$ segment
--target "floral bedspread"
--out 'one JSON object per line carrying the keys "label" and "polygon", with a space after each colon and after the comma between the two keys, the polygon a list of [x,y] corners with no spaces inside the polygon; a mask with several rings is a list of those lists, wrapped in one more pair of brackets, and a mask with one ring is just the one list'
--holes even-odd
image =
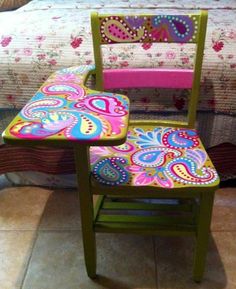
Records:
{"label": "floral bedspread", "polygon": [[[148,13],[152,14],[166,11],[175,13],[181,11],[190,12],[194,9],[209,9],[209,17],[202,77],[202,87],[199,106],[198,128],[205,145],[210,146],[226,141],[235,142],[236,138],[236,37],[236,0],[197,0],[193,1],[179,0],[167,0],[163,1],[151,0],[118,0],[114,1],[100,0],[34,0],[14,12],[0,12],[0,132],[16,111],[10,108],[21,109],[53,71],[66,67],[94,63],[90,27],[90,13],[95,10],[104,13]],[[11,155],[17,165],[22,165],[17,170],[28,171],[8,174],[8,178],[15,183],[66,187],[75,186],[75,179],[73,161],[70,151],[58,150],[30,150],[26,152],[33,157],[25,158],[21,148],[14,149],[6,146],[1,151],[4,165],[4,156]],[[104,51],[107,67],[145,67],[148,63],[153,67],[173,66],[191,68],[193,60],[191,52],[186,45],[129,45],[122,48],[115,46],[104,47]],[[188,96],[188,92],[151,90],[134,90],[129,93],[132,104],[131,109],[151,118],[155,116],[154,111],[165,112],[161,117],[168,118],[167,110],[180,116],[186,108]],[[57,164],[63,160],[66,162],[62,167]],[[48,173],[34,172],[40,167],[42,171]],[[34,162],[36,154],[39,161]],[[61,169],[66,169],[67,175]]]}
{"label": "floral bedspread", "polygon": [[[126,0],[111,1],[99,0],[95,1],[75,0],[68,1],[58,0],[34,0],[14,12],[1,12],[0,20],[0,108],[21,108],[32,96],[45,79],[54,71],[64,67],[93,63],[92,39],[90,29],[90,12],[96,10],[103,13],[149,13],[153,14],[163,12],[167,7],[169,13],[180,11],[190,12],[194,9],[204,8],[209,9],[209,17],[205,53],[202,77],[202,87],[199,106],[199,110],[235,115],[236,111],[236,1],[232,0],[191,1],[177,0],[160,1]],[[147,65],[153,67],[160,67],[171,66],[188,68],[192,66],[193,58],[191,53],[194,49],[185,45],[132,44],[121,47],[113,46],[104,46],[105,63],[107,67],[143,67]],[[184,111],[187,106],[188,92],[149,90],[134,90],[129,92],[133,111]]]}

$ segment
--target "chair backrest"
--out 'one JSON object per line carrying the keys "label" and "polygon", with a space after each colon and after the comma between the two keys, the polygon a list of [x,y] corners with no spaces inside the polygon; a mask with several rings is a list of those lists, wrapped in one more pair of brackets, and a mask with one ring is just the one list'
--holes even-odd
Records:
{"label": "chair backrest", "polygon": [[[194,127],[196,116],[196,111],[200,86],[201,73],[206,31],[208,11],[202,11],[199,14],[177,15],[104,15],[93,12],[91,15],[91,19],[93,42],[96,70],[96,88],[99,90],[119,88],[135,88],[142,87],[191,89],[191,93],[189,101],[187,122],[181,122],[181,126],[188,127]],[[111,45],[125,43],[156,43],[154,42],[171,43],[188,43],[196,45],[194,65],[193,69],[182,69],[178,68],[166,69],[155,68],[103,69],[102,45]],[[168,123],[173,124],[173,122],[168,122]]]}

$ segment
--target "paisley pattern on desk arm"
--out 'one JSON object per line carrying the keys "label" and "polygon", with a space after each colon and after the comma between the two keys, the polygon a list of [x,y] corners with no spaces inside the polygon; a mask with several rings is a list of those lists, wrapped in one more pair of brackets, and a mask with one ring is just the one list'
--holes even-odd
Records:
{"label": "paisley pattern on desk arm", "polygon": [[53,74],[42,86],[31,100],[26,105],[15,119],[6,135],[14,138],[34,140],[50,139],[58,141],[62,140],[77,141],[91,141],[109,138],[117,138],[125,136],[127,128],[128,98],[122,95],[117,94],[94,91],[88,88],[83,84],[89,72],[95,68],[92,64],[82,66],[63,69]]}

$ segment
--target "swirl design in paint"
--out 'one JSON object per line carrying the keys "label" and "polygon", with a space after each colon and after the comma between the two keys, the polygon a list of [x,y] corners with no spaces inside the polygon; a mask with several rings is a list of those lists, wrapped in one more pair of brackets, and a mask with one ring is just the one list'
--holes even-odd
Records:
{"label": "swirl design in paint", "polygon": [[153,28],[151,32],[152,39],[159,42],[165,41],[172,42],[187,42],[191,40],[194,35],[193,36],[194,30],[194,21],[190,17],[182,15],[182,16],[160,15],[153,17],[151,21],[152,23]]}
{"label": "swirl design in paint", "polygon": [[190,15],[163,15],[131,16],[115,16],[108,16],[100,17],[100,31],[102,39],[102,43],[106,43],[141,42],[188,42],[195,42],[197,34],[198,28],[198,23],[199,19],[198,16]]}
{"label": "swirl design in paint", "polygon": [[85,94],[84,89],[80,86],[72,83],[62,82],[57,82],[59,83],[55,83],[47,85],[42,87],[42,92],[46,94],[47,95],[66,95],[66,98],[67,100],[78,101],[84,98],[85,96]]}
{"label": "swirl design in paint", "polygon": [[135,151],[135,147],[132,143],[127,141],[127,142],[124,143],[124,144],[117,146],[113,146],[111,147],[114,152],[125,153],[132,153],[130,152]]}
{"label": "swirl design in paint", "polygon": [[185,129],[172,129],[174,130],[170,130],[163,135],[162,143],[166,146],[170,148],[193,148],[199,145],[199,142],[197,134],[195,130]]}
{"label": "swirl design in paint", "polygon": [[141,148],[147,148],[159,146],[163,146],[162,141],[162,136],[165,131],[168,132],[169,130],[169,128],[163,129],[165,128],[159,128],[157,127],[152,130],[145,131],[144,129],[140,128],[134,128],[134,133],[130,134],[128,134],[128,139],[132,141]]}
{"label": "swirl design in paint", "polygon": [[123,168],[126,163],[127,163],[126,159],[118,157],[113,157],[111,158],[107,158],[103,159],[96,163],[93,169],[93,175],[97,181],[98,181],[103,184],[112,186],[117,185],[124,184],[128,183],[129,179],[129,175],[127,171]]}
{"label": "swirl design in paint", "polygon": [[177,158],[169,163],[166,170],[170,177],[171,177],[176,181],[186,184],[196,185],[203,184],[209,184],[215,181],[218,177],[216,172],[215,169],[211,168],[203,167],[202,169],[198,169],[196,164],[193,160],[186,158]]}
{"label": "swirl design in paint", "polygon": [[154,147],[156,148],[152,148],[142,149],[140,150],[135,152],[131,157],[131,161],[135,164],[142,167],[158,167],[162,166],[166,163],[168,156],[172,159],[175,157],[181,156],[181,152],[176,150],[162,147]]}
{"label": "swirl design in paint", "polygon": [[[12,134],[18,137],[23,137],[29,139],[38,139],[57,134],[63,131],[63,135],[67,138],[74,139],[97,139],[102,132],[102,128],[103,128],[101,120],[89,114],[72,111],[65,111],[61,111],[51,112],[47,112],[41,113],[40,122],[22,122],[20,128],[18,124],[14,126],[10,129]],[[38,113],[34,112],[34,116]],[[37,114],[37,119],[39,116]]]}
{"label": "swirl design in paint", "polygon": [[14,136],[23,138],[21,137],[23,137],[26,139],[41,139],[52,135],[56,132],[52,130],[45,129],[41,123],[37,122],[31,122],[33,121],[29,122],[20,122],[14,126],[10,128],[10,133]]}
{"label": "swirl design in paint", "polygon": [[116,98],[108,96],[104,94],[105,95],[92,95],[88,97],[85,98],[82,102],[74,104],[76,108],[77,107],[83,106],[90,111],[96,112],[96,113],[109,116],[112,117],[123,116],[127,114],[127,111],[120,101]]}
{"label": "swirl design in paint", "polygon": [[103,19],[101,25],[100,30],[101,28],[101,34],[104,41],[104,42],[109,43],[114,43],[119,42],[117,43],[128,42],[135,42],[144,40],[147,36],[147,31],[144,27],[138,26],[138,29],[134,29],[134,25],[132,28],[128,25],[131,21],[131,17],[128,17],[127,21],[124,20],[123,17],[115,16],[110,16]]}
{"label": "swirl design in paint", "polygon": [[40,118],[45,116],[46,115],[48,110],[51,109],[55,110],[59,108],[62,108],[65,104],[65,100],[56,98],[48,98],[50,97],[42,99],[41,99],[29,102],[22,110],[21,113],[22,116],[28,120]]}

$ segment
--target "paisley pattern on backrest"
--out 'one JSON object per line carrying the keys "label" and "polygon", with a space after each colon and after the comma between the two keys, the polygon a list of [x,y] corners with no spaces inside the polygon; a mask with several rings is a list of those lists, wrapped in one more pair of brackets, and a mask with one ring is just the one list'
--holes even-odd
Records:
{"label": "paisley pattern on backrest", "polygon": [[112,16],[99,16],[100,26],[101,42],[102,44],[123,43],[133,43],[162,42],[185,43],[196,43],[199,25],[199,15],[159,15],[125,16]]}

